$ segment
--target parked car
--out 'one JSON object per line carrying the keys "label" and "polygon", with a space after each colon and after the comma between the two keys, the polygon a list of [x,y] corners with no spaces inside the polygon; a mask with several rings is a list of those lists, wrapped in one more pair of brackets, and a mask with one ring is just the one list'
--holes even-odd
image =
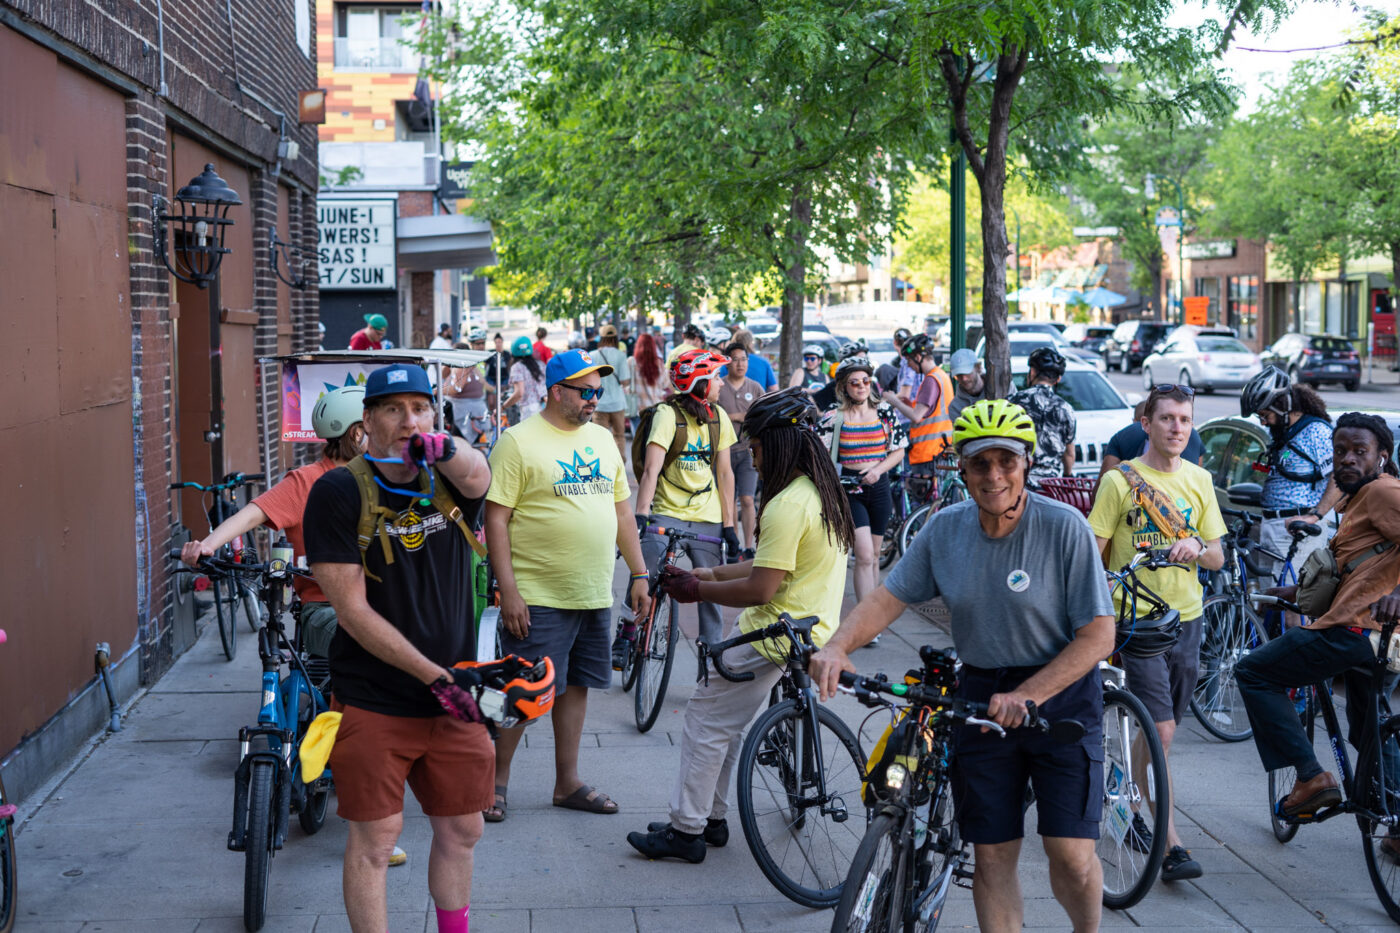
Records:
{"label": "parked car", "polygon": [[[1036,347],[1051,346],[1059,350],[1066,359],[1076,359],[1100,371],[1107,369],[1098,355],[1072,346],[1053,328],[1046,325],[1028,328],[1012,321],[1008,326],[1008,338],[1013,365],[1017,359],[1024,360]],[[985,336],[977,343],[977,355],[979,359],[985,358]]]}
{"label": "parked car", "polygon": [[1333,335],[1306,335],[1293,333],[1284,335],[1260,355],[1263,365],[1274,365],[1287,372],[1293,381],[1305,383],[1316,389],[1323,382],[1339,382],[1349,391],[1357,391],[1361,374],[1359,357],[1353,344],[1344,338]]}
{"label": "parked car", "polygon": [[1112,336],[1115,327],[1108,325],[1069,324],[1062,335],[1072,345],[1095,354],[1102,358],[1104,345],[1108,338]]}
{"label": "parked car", "polygon": [[1201,334],[1179,331],[1166,342],[1158,344],[1153,353],[1142,362],[1144,388],[1148,390],[1156,383],[1174,382],[1199,388],[1209,395],[1217,388],[1239,388],[1261,370],[1259,356],[1235,338],[1225,335]]}
{"label": "parked car", "polygon": [[[1115,433],[1125,427],[1132,420],[1132,406],[1097,368],[1073,359],[1068,359],[1065,373],[1055,388],[1057,394],[1068,401],[1075,412],[1076,428],[1074,474],[1079,475],[1098,476],[1103,449]],[[1016,389],[1024,388],[1028,374],[1025,357],[1012,359],[1012,380]]]}
{"label": "parked car", "polygon": [[887,363],[896,363],[898,359],[898,354],[892,337],[874,337],[866,339],[867,357],[874,366],[878,367]]}
{"label": "parked car", "polygon": [[[820,345],[823,349],[826,359],[831,362],[836,362],[838,351],[843,343],[828,332],[804,329],[802,333],[802,347],[812,344]],[[770,336],[764,339],[764,344],[760,352],[765,356],[774,367],[776,373],[779,362],[781,328]]]}
{"label": "parked car", "polygon": [[[1212,419],[1197,427],[1204,447],[1200,466],[1211,473],[1218,500],[1222,507],[1259,512],[1258,489],[1266,475],[1254,466],[1262,460],[1270,441],[1269,432],[1255,419],[1226,416]],[[1396,434],[1400,437],[1400,409],[1359,408],[1354,410],[1381,416]],[[1400,441],[1391,456],[1400,456]],[[1232,487],[1236,490],[1233,500],[1230,494]]]}
{"label": "parked car", "polygon": [[1156,345],[1174,327],[1170,323],[1159,321],[1129,320],[1116,325],[1113,334],[1104,342],[1102,354],[1106,368],[1115,368],[1124,373],[1128,373],[1141,366],[1144,359],[1151,354]]}
{"label": "parked car", "polygon": [[[966,338],[963,346],[975,346],[982,333],[983,319],[981,315],[967,315],[965,319]],[[947,319],[938,325],[933,335],[935,346],[946,348],[951,347],[951,319]]]}

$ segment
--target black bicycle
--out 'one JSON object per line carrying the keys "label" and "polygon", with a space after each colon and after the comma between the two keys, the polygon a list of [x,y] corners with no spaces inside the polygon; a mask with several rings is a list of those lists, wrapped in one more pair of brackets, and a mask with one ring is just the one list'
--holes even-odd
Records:
{"label": "black bicycle", "polygon": [[[930,933],[937,928],[946,899],[954,883],[969,887],[972,879],[971,859],[956,823],[950,783],[956,729],[963,725],[978,725],[1004,736],[1004,728],[987,718],[987,705],[952,696],[957,684],[957,661],[953,652],[921,647],[922,669],[908,672],[903,683],[842,672],[841,686],[868,707],[886,707],[898,713],[878,761],[872,763],[866,799],[875,811],[851,865],[831,928],[834,933]],[[1085,727],[1072,719],[1050,725],[1028,702],[1025,726],[1045,731],[1056,741],[1068,744],[1083,739]]]}
{"label": "black bicycle", "polygon": [[[261,624],[259,598],[252,583],[226,573],[215,573],[204,576],[212,598],[223,651],[227,660],[232,661],[237,651],[236,620],[240,615],[246,620],[251,630],[256,632]],[[239,493],[266,479],[263,473],[248,474],[236,472],[226,475],[221,482],[209,485],[191,481],[180,481],[169,484],[170,490],[195,489],[213,498],[205,508],[211,532],[240,509]],[[239,536],[221,548],[216,556],[225,562],[237,564],[256,564],[258,557],[256,547],[251,537]],[[193,577],[188,585],[176,583],[177,597],[192,589],[198,591],[204,588],[200,579]]]}
{"label": "black bicycle", "polygon": [[[1328,683],[1320,682],[1307,687],[1305,708],[1301,713],[1304,728],[1310,742],[1314,733],[1314,711],[1320,712],[1338,770],[1343,798],[1337,805],[1291,816],[1283,814],[1281,805],[1296,784],[1296,772],[1290,767],[1269,772],[1270,819],[1275,836],[1283,843],[1292,839],[1301,824],[1319,823],[1344,814],[1354,814],[1360,829],[1364,856],[1373,888],[1390,919],[1400,924],[1400,715],[1391,715],[1384,686],[1388,671],[1387,647],[1397,628],[1394,623],[1384,625],[1376,641],[1377,657],[1351,670],[1360,676],[1349,679],[1352,686],[1366,682],[1360,696],[1348,696],[1348,704],[1370,704],[1369,727],[1358,746],[1356,766],[1353,771],[1346,748],[1347,738],[1340,725]],[[1256,595],[1250,598],[1256,604],[1302,614],[1298,605],[1272,596]],[[1349,709],[1349,720],[1354,720],[1362,711]]]}
{"label": "black bicycle", "polygon": [[776,623],[711,645],[697,641],[701,676],[705,676],[709,660],[720,675],[735,683],[753,680],[753,672],[735,673],[725,666],[722,654],[733,647],[765,640],[789,652],[784,674],[770,695],[770,704],[751,726],[741,748],[738,764],[737,802],[746,841],[761,871],[784,896],[807,907],[833,907],[841,897],[843,883],[865,828],[867,814],[859,799],[866,772],[858,741],[844,721],[819,702],[806,667],[815,648],[810,633],[818,618],[795,619],[783,612]]}

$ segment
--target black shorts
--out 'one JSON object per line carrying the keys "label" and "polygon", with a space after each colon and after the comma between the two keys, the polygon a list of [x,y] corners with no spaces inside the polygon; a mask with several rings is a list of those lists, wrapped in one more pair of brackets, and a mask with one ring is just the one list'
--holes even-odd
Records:
{"label": "black shorts", "polygon": [[1179,724],[1187,710],[1198,679],[1202,629],[1202,617],[1184,622],[1176,644],[1170,651],[1153,658],[1136,658],[1125,654],[1121,655],[1128,690],[1143,702],[1154,722],[1172,721]]}
{"label": "black shorts", "polygon": [[611,607],[583,610],[528,606],[530,626],[525,638],[519,640],[502,628],[500,638],[503,651],[533,659],[545,656],[550,658],[555,670],[556,697],[563,694],[569,686],[599,689],[607,689],[612,681],[611,640]]}
{"label": "black shorts", "polygon": [[[874,486],[846,490],[849,505],[852,515],[854,528],[869,527],[873,536],[879,538],[884,536],[892,513],[893,505],[888,476],[883,474]],[[842,467],[842,476],[857,476],[860,472]]]}
{"label": "black shorts", "polygon": [[[1039,731],[1012,728],[1003,739],[994,732],[981,733],[979,727],[965,727],[958,730],[952,773],[955,812],[963,838],[973,844],[998,844],[1023,838],[1027,781],[1034,790],[1038,816],[1037,831],[1041,836],[1098,839],[1103,799],[1102,683],[1095,669],[1040,707],[1040,714],[1049,720],[1076,719],[1087,728],[1081,741],[1061,746]],[[1014,688],[1037,671],[1038,667],[986,670],[963,667],[958,695],[984,703],[993,694]]]}

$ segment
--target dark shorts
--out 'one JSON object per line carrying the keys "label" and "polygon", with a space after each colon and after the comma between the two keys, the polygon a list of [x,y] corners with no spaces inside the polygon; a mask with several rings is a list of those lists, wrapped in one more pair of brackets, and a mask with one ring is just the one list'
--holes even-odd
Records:
{"label": "dark shorts", "polygon": [[492,805],[495,770],[495,749],[484,725],[464,723],[449,716],[419,717],[391,716],[333,702],[332,707],[343,714],[329,760],[335,783],[338,816],[349,821],[368,822],[402,813],[406,782],[427,816],[458,816],[480,812]]}
{"label": "dark shorts", "polygon": [[1121,656],[1128,689],[1143,702],[1154,722],[1172,721],[1179,724],[1187,710],[1198,679],[1200,650],[1202,635],[1202,618],[1184,622],[1176,645],[1172,650],[1153,658],[1135,658],[1125,655]]}
{"label": "dark shorts", "polygon": [[[854,528],[869,527],[873,536],[879,538],[884,536],[892,513],[893,505],[888,476],[883,474],[875,485],[870,487],[861,487],[859,491],[847,488],[847,497],[852,515]],[[842,467],[842,475],[847,476],[859,475],[858,471]]]}
{"label": "dark shorts", "polygon": [[[952,777],[956,813],[963,838],[975,844],[997,844],[1023,838],[1027,781],[1034,790],[1038,816],[1037,831],[1041,836],[1098,839],[1103,797],[1102,683],[1095,669],[1042,706],[1039,712],[1049,720],[1076,719],[1087,728],[1082,741],[1061,746],[1039,731],[1009,729],[1005,739],[970,726],[958,730]],[[1038,668],[1016,668],[988,671],[964,667],[958,695],[984,703],[992,694],[1016,687]]]}
{"label": "dark shorts", "polygon": [[758,474],[753,463],[751,450],[746,447],[741,450],[731,449],[731,467],[733,472],[736,497],[751,497],[755,495],[758,481]]}
{"label": "dark shorts", "polygon": [[502,627],[500,637],[503,651],[532,659],[549,656],[555,670],[556,698],[569,686],[602,689],[608,688],[612,682],[611,639],[611,607],[582,610],[529,606],[530,628],[525,638],[517,639]]}

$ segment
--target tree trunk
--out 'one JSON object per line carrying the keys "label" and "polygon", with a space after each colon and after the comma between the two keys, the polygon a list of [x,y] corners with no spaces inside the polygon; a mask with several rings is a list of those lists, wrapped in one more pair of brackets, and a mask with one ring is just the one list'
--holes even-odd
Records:
{"label": "tree trunk", "polygon": [[786,236],[787,244],[785,265],[780,266],[783,283],[782,323],[778,377],[780,386],[785,386],[793,371],[801,365],[803,321],[804,317],[806,265],[805,261],[806,245],[809,237],[812,211],[811,200],[807,197],[805,183],[794,187],[790,207]]}
{"label": "tree trunk", "polygon": [[1392,309],[1400,312],[1400,239],[1391,243],[1392,281],[1391,293],[1392,299]]}
{"label": "tree trunk", "polygon": [[1004,162],[994,165],[989,161],[980,184],[981,198],[981,227],[983,243],[983,336],[986,341],[986,377],[990,386],[988,397],[999,398],[1007,396],[1011,390],[1008,340],[1005,263],[1009,248],[1004,219],[1005,171]]}

